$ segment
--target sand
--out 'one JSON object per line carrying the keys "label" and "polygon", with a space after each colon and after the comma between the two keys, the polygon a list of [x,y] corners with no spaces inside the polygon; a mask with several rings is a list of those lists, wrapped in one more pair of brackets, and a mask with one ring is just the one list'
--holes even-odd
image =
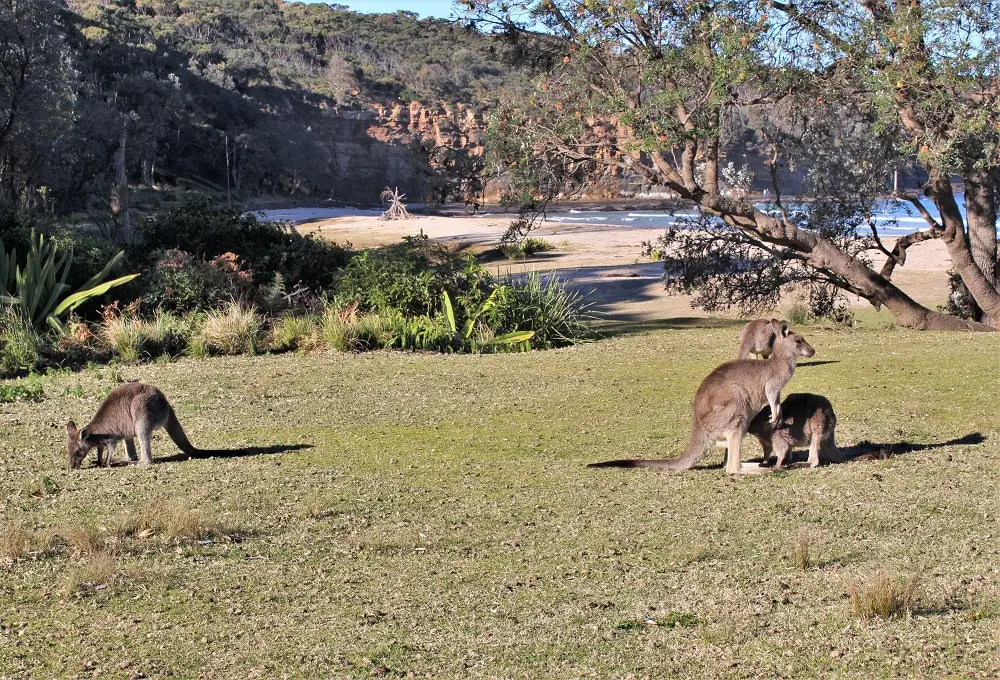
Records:
{"label": "sand", "polygon": [[[690,297],[669,294],[662,288],[662,265],[642,256],[642,242],[655,240],[663,231],[662,227],[635,227],[589,223],[546,222],[532,234],[553,243],[555,249],[524,260],[487,259],[486,266],[496,274],[517,273],[531,270],[552,271],[578,289],[589,293],[595,309],[610,319],[634,321],[649,321],[682,317],[708,317],[704,311],[690,308]],[[403,236],[423,233],[434,240],[478,253],[490,250],[499,240],[514,215],[499,213],[483,216],[437,216],[414,215],[411,219],[392,222],[380,221],[374,213],[301,221],[298,228],[304,232],[315,232],[335,242],[349,242],[355,247],[369,247],[399,242]],[[933,308],[947,300],[949,259],[944,244],[936,239],[915,245],[908,250],[906,265],[896,270],[892,279],[902,290],[919,302]],[[859,308],[871,307],[865,300],[853,299],[852,304]],[[886,257],[877,256],[872,258],[879,268]],[[889,248],[894,239],[886,239]]]}

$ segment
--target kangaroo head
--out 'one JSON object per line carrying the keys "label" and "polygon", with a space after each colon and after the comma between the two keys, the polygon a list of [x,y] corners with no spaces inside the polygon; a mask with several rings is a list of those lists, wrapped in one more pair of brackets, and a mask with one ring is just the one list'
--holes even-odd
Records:
{"label": "kangaroo head", "polygon": [[780,322],[780,326],[775,332],[779,331],[775,343],[775,354],[779,354],[778,350],[779,346],[783,349],[782,354],[790,355],[796,357],[811,357],[815,355],[815,349],[800,335],[791,330],[786,322]]}
{"label": "kangaroo head", "polygon": [[88,441],[89,432],[87,427],[82,430],[78,430],[74,421],[69,421],[66,426],[68,438],[67,446],[68,450],[68,461],[70,469],[78,469],[95,443]]}

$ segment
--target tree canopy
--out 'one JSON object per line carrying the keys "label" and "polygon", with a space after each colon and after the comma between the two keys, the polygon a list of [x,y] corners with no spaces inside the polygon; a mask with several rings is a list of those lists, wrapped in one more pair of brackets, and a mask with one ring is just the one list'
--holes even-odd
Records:
{"label": "tree canopy", "polygon": [[[851,0],[661,2],[566,0],[527,2],[465,0],[466,16],[473,24],[502,36],[544,69],[531,99],[502,106],[494,120],[497,155],[513,164],[512,183],[524,183],[527,195],[605,173],[628,173],[651,185],[666,187],[701,209],[701,230],[672,230],[664,236],[668,282],[697,294],[705,307],[736,304],[749,311],[771,302],[783,285],[808,284],[815,305],[829,308],[840,293],[851,292],[889,309],[903,326],[922,328],[1000,327],[1000,293],[997,288],[996,212],[1000,185],[1000,7],[996,1]],[[895,268],[904,264],[907,247],[932,237],[945,241],[953,265],[977,305],[982,326],[932,311],[915,302],[890,281]],[[914,195],[901,195],[926,221],[927,229],[898,240],[890,250],[881,240],[872,214],[877,200],[891,190],[887,178],[915,157],[928,175],[923,189],[941,215],[934,217]],[[730,167],[727,154],[750,139],[768,151],[772,204],[759,206],[747,196],[738,168]],[[783,174],[796,165],[807,169],[805,186],[792,206],[783,195]],[[960,209],[953,178],[964,184],[964,211]],[[870,257],[880,251],[888,262],[876,272]]]}

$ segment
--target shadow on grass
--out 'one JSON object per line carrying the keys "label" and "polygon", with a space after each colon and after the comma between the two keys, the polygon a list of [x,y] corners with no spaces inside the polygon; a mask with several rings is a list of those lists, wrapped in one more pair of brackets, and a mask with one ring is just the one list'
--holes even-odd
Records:
{"label": "shadow on grass", "polygon": [[182,453],[162,457],[154,458],[154,463],[178,462],[193,459],[224,458],[237,458],[261,455],[270,455],[314,448],[308,444],[294,444],[289,445],[255,446],[231,449],[202,450],[199,455],[190,457]]}
{"label": "shadow on grass", "polygon": [[[876,443],[865,440],[851,446],[839,447],[839,451],[844,457],[843,463],[879,460],[883,460],[900,455],[952,446],[975,445],[983,443],[986,439],[981,433],[976,432],[961,437],[938,443],[915,443],[903,441],[899,442]],[[808,451],[800,450],[789,453],[791,462],[785,467],[792,469],[808,467]]]}
{"label": "shadow on grass", "polygon": [[742,327],[746,321],[735,319],[707,318],[703,317],[676,317],[664,319],[631,321],[601,320],[595,324],[595,328],[599,335],[604,338],[625,337],[653,331],[663,330],[713,329]]}
{"label": "shadow on grass", "polygon": [[[981,433],[976,432],[944,442],[923,444],[907,442],[875,443],[865,440],[853,446],[839,448],[839,452],[844,456],[844,460],[836,464],[876,460],[883,460],[903,454],[952,446],[975,445],[983,443],[986,439]],[[808,450],[794,450],[789,452],[786,465],[779,470],[773,470],[777,473],[797,469],[808,468]],[[627,464],[627,460],[588,464],[592,468],[619,468],[640,467]],[[724,468],[725,461],[724,457],[722,462],[700,463],[694,466],[691,470],[715,470]],[[758,457],[741,460],[745,464],[759,463],[763,467],[772,467],[775,459],[773,457],[767,460]]]}

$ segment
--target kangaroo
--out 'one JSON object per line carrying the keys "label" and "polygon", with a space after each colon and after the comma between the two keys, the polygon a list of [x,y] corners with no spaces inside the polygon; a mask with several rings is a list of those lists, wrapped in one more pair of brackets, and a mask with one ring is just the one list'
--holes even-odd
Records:
{"label": "kangaroo", "polygon": [[772,415],[770,422],[774,425],[781,420],[780,391],[793,375],[798,357],[812,357],[816,352],[803,337],[791,331],[787,325],[774,319],[772,323],[776,337],[771,355],[764,361],[746,359],[727,362],[713,370],[702,382],[695,395],[692,406],[693,420],[690,441],[684,453],[672,459],[656,460],[628,459],[591,464],[590,467],[644,467],[666,469],[690,469],[702,459],[712,444],[724,437],[728,450],[726,471],[733,474],[741,472],[741,443],[754,417],[766,406],[770,406]]}
{"label": "kangaroo", "polygon": [[809,446],[808,465],[816,468],[823,462],[843,463],[847,459],[837,448],[835,440],[836,415],[829,400],[821,395],[805,393],[788,394],[781,404],[781,419],[777,425],[770,424],[770,409],[766,406],[750,424],[748,433],[757,438],[763,448],[765,461],[773,452],[776,456],[775,468],[781,468],[785,463],[787,455],[793,447]]}
{"label": "kangaroo", "polygon": [[87,426],[79,431],[72,420],[67,423],[69,468],[78,469],[91,449],[97,449],[98,467],[102,463],[109,468],[119,441],[124,441],[130,460],[137,460],[135,442],[137,438],[140,450],[139,463],[145,465],[152,463],[150,440],[153,430],[163,427],[175,444],[187,455],[195,457],[209,455],[210,451],[195,448],[187,438],[172,408],[161,391],[154,386],[137,382],[123,385],[114,389],[102,403],[94,417]]}
{"label": "kangaroo", "polygon": [[787,323],[773,318],[769,320],[765,319],[754,320],[746,324],[739,335],[739,346],[737,359],[748,359],[750,354],[760,358],[767,359],[771,354],[776,337],[788,327]]}

